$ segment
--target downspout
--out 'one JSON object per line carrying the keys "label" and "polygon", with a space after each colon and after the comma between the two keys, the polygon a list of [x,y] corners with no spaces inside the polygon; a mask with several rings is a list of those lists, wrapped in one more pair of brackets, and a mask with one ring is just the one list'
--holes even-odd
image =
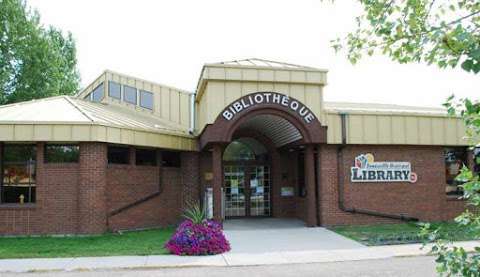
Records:
{"label": "downspout", "polygon": [[337,172],[338,194],[338,206],[341,211],[356,214],[361,214],[379,217],[385,218],[394,219],[405,221],[419,221],[419,219],[417,218],[402,214],[392,214],[369,210],[361,209],[353,207],[348,208],[345,206],[344,193],[345,188],[344,179],[344,172],[343,167],[344,163],[343,154],[343,150],[347,144],[346,127],[346,113],[340,113],[341,121],[341,145],[337,149]]}
{"label": "downspout", "polygon": [[195,104],[196,92],[195,92],[191,94],[190,101],[190,123],[189,134],[192,135],[194,134],[195,130]]}

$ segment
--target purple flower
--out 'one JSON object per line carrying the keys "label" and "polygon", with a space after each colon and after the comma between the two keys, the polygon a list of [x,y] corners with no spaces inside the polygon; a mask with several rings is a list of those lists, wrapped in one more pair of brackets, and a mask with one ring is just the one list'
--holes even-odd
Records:
{"label": "purple flower", "polygon": [[207,220],[200,224],[194,224],[191,220],[186,220],[181,223],[165,246],[172,254],[179,255],[211,255],[223,253],[230,250],[230,245],[224,235],[220,224],[211,220]]}

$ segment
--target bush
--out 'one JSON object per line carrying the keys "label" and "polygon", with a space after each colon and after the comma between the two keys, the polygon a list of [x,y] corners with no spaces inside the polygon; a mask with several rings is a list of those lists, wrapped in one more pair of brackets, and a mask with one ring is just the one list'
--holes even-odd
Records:
{"label": "bush", "polygon": [[224,253],[230,250],[230,245],[223,233],[221,225],[214,221],[210,220],[205,220],[200,223],[195,223],[191,220],[187,219],[179,226],[174,234],[164,247],[171,253],[177,255],[187,255],[191,256],[202,255],[211,255]]}

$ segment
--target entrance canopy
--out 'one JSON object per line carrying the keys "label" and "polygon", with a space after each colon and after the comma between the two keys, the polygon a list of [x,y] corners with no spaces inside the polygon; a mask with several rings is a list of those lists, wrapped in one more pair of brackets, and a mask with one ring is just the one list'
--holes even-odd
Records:
{"label": "entrance canopy", "polygon": [[273,143],[275,147],[280,147],[291,143],[298,142],[304,144],[313,144],[326,143],[326,127],[321,125],[319,121],[306,105],[295,99],[286,95],[274,92],[258,92],[256,93],[248,94],[225,107],[224,111],[218,116],[214,123],[206,127],[200,138],[200,148],[202,149],[211,144],[222,144],[226,145],[235,139],[238,134],[247,131],[254,132],[267,138]]}
{"label": "entrance canopy", "polygon": [[254,131],[259,133],[269,138],[273,143],[275,147],[279,147],[303,139],[302,135],[298,129],[291,123],[287,120],[279,116],[275,115],[268,114],[264,114],[250,118],[244,122],[238,127],[239,131],[248,130]]}

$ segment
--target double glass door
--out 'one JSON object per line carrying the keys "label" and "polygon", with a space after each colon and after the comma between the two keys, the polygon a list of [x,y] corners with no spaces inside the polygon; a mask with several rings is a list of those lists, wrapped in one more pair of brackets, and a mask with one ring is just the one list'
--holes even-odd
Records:
{"label": "double glass door", "polygon": [[270,216],[271,212],[270,189],[271,191],[270,170],[269,166],[263,165],[224,165],[225,199],[225,216],[230,217]]}

